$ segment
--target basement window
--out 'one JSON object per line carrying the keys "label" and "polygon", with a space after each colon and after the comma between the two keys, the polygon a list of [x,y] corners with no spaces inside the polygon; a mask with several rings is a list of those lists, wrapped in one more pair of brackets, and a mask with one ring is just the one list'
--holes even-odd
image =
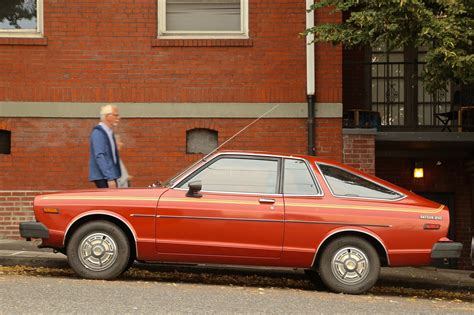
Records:
{"label": "basement window", "polygon": [[2,4],[0,6],[0,37],[24,37],[28,38],[41,37],[43,36],[43,0],[2,0]]}
{"label": "basement window", "polygon": [[0,154],[10,154],[11,152],[11,132],[6,130],[0,130]]}
{"label": "basement window", "polygon": [[214,130],[201,128],[195,128],[197,129],[188,130],[186,133],[186,153],[191,154],[207,154],[213,151],[217,147],[218,139],[218,132]]}

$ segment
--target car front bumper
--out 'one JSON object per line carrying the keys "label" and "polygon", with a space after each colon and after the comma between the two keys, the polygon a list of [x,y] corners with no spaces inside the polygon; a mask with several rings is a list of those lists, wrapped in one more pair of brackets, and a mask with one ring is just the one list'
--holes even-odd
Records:
{"label": "car front bumper", "polygon": [[463,244],[458,242],[438,242],[433,245],[431,253],[431,258],[434,259],[455,258],[459,258],[462,250]]}
{"label": "car front bumper", "polygon": [[25,238],[28,240],[31,238],[41,238],[45,239],[49,237],[49,231],[47,227],[43,224],[39,222],[32,221],[30,222],[24,222],[20,223],[19,228],[21,237]]}

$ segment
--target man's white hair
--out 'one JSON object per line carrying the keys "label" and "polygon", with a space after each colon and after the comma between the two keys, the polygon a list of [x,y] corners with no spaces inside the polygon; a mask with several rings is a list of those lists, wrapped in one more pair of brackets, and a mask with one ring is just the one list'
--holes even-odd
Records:
{"label": "man's white hair", "polygon": [[101,107],[100,115],[100,119],[103,121],[107,115],[112,113],[114,108],[117,108],[117,106],[112,104],[108,104]]}

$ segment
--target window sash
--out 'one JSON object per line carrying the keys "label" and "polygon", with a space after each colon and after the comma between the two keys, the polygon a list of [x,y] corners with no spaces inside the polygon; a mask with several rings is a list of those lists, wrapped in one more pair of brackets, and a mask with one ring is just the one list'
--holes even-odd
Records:
{"label": "window sash", "polygon": [[[195,0],[191,1],[175,0],[158,0],[158,36],[164,36],[170,38],[248,38],[248,0]],[[234,14],[234,26],[224,30],[218,23],[229,19]],[[196,20],[211,21],[209,24],[205,25],[200,29],[196,29],[196,25],[192,25]],[[183,16],[176,25],[169,21],[172,14]],[[186,5],[192,6],[188,10],[183,7]],[[240,12],[238,17],[235,16],[238,8]]]}
{"label": "window sash", "polygon": [[[36,0],[36,26],[31,28],[14,29],[10,28],[2,28],[0,23],[0,37],[43,37],[43,0]],[[8,21],[4,19],[3,23],[8,23]]]}

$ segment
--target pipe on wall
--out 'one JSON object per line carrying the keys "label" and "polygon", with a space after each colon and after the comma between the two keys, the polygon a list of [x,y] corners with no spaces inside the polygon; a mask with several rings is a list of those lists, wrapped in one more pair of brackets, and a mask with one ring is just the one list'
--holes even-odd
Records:
{"label": "pipe on wall", "polygon": [[[308,139],[308,155],[316,155],[315,142],[314,122],[315,102],[315,45],[312,43],[314,39],[314,34],[310,34],[306,36],[306,64],[307,86],[308,119],[307,127]],[[306,13],[306,29],[314,28],[314,12],[312,11]],[[306,0],[306,9],[309,9],[312,4],[314,4],[314,0]]]}

